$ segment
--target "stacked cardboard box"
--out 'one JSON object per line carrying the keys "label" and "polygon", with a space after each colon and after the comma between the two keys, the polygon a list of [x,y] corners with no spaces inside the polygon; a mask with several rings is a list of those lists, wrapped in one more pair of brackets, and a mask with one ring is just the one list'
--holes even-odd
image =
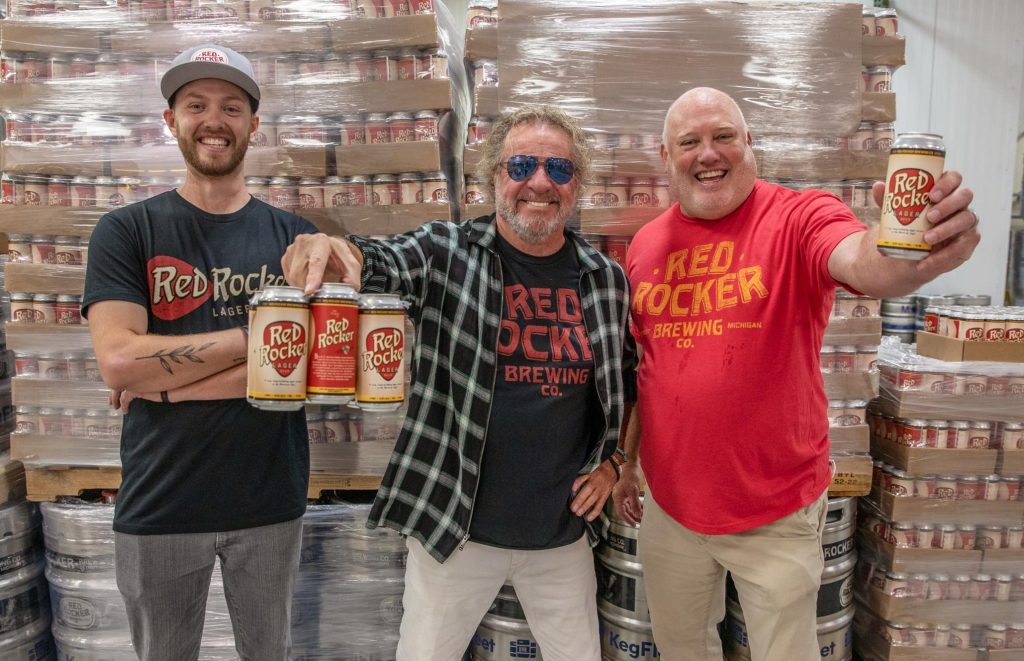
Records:
{"label": "stacked cardboard box", "polygon": [[[881,396],[870,405],[871,445],[877,475],[871,497],[862,499],[859,545],[861,556],[856,593],[862,607],[855,627],[859,653],[867,659],[933,659],[1020,658],[1024,644],[1024,588],[1024,504],[1019,497],[1024,468],[1024,362],[960,361],[961,353],[945,353],[952,348],[919,342],[920,354],[888,337],[880,352]],[[924,357],[925,352],[953,360]]]}
{"label": "stacked cardboard box", "polygon": [[[461,152],[453,159],[445,147],[466,122],[460,40],[443,5],[435,11],[430,1],[376,3],[299,3],[187,0],[183,2],[76,3],[57,13],[52,3],[13,2],[8,20],[0,21],[3,76],[0,110],[6,127],[0,149],[3,192],[0,231],[12,238],[12,260],[5,271],[16,309],[31,312],[8,325],[11,347],[20,355],[13,399],[23,410],[23,424],[14,453],[33,467],[86,466],[110,468],[100,486],[117,487],[119,416],[109,408],[85,324],[75,309],[82,293],[88,236],[102,213],[181,184],[186,169],[178,147],[164,127],[158,81],[178,51],[198,43],[221,43],[251,57],[263,93],[260,130],[254,135],[245,163],[248,190],[273,204],[296,210],[328,233],[389,234],[406,231],[428,220],[454,218],[447,182],[461,180]],[[363,417],[358,410],[312,410],[311,415],[343,419],[347,440],[383,439],[371,453],[352,444],[313,452],[314,471],[381,476],[401,413]],[[326,438],[323,426],[313,425],[312,438],[318,444]]]}

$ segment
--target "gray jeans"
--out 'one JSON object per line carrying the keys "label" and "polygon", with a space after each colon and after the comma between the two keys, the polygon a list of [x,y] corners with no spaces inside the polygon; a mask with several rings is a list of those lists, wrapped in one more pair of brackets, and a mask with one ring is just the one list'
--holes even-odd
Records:
{"label": "gray jeans", "polygon": [[183,661],[198,659],[199,655],[211,576],[216,558],[220,558],[226,600],[235,638],[235,647],[242,661],[281,661],[287,657],[292,596],[298,567],[302,528],[302,517],[283,523],[218,533],[147,535],[114,534],[117,585],[126,605],[133,644],[141,661]]}

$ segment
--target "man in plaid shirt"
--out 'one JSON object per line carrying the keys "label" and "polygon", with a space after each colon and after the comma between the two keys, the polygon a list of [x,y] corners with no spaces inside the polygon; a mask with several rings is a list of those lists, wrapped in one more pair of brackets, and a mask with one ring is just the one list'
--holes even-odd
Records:
{"label": "man in plaid shirt", "polygon": [[496,201],[496,214],[459,223],[434,222],[392,239],[298,237],[282,261],[289,282],[314,292],[324,280],[346,281],[366,292],[399,293],[408,304],[417,329],[414,376],[408,414],[373,507],[369,526],[388,526],[407,536],[409,551],[398,660],[450,660],[460,658],[503,583],[512,584],[543,655],[548,660],[600,661],[592,545],[596,537],[593,525],[617,478],[623,458],[616,450],[624,403],[633,399],[635,355],[626,328],[629,305],[628,284],[621,267],[564,226],[575,210],[590,169],[589,147],[579,124],[554,107],[525,107],[498,120],[485,145],[480,170]]}

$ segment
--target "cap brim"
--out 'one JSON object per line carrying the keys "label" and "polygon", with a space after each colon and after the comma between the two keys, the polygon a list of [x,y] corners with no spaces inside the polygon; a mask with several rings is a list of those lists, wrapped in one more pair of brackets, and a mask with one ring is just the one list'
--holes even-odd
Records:
{"label": "cap brim", "polygon": [[250,95],[258,102],[260,98],[260,91],[254,80],[243,72],[232,66],[214,62],[185,62],[168,70],[161,80],[161,92],[167,100],[183,86],[196,80],[207,78],[220,79],[234,84]]}

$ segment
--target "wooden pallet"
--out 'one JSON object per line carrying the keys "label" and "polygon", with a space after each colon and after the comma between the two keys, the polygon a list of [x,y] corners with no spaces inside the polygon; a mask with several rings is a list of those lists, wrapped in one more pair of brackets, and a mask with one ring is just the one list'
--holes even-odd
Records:
{"label": "wooden pallet", "polygon": [[[62,496],[80,496],[84,492],[94,490],[117,490],[121,482],[121,472],[119,467],[56,467],[50,466],[45,468],[25,467],[26,500],[37,502],[53,501]],[[380,486],[381,475],[343,475],[318,473],[311,475],[307,496],[312,499],[320,498],[323,491],[340,490],[375,490]]]}

